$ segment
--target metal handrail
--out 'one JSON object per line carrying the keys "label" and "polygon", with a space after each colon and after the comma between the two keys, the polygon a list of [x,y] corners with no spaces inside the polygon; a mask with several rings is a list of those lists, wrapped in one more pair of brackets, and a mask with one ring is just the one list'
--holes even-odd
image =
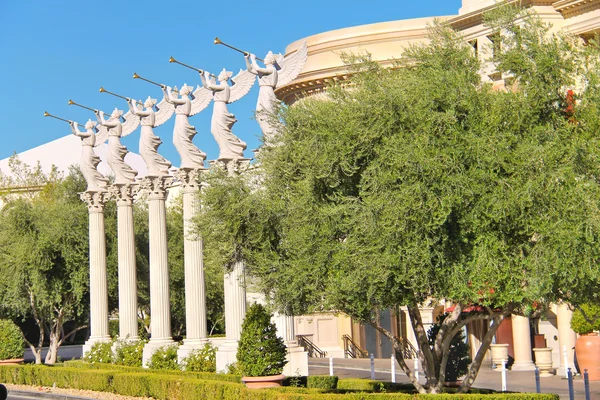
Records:
{"label": "metal handrail", "polygon": [[326,357],[326,352],[317,347],[307,336],[303,335],[296,335],[296,338],[300,347],[301,345],[307,353],[309,357],[314,358],[319,357],[317,358],[322,358]]}
{"label": "metal handrail", "polygon": [[[342,338],[344,342],[344,354],[345,358],[368,358],[368,352],[360,347],[349,335],[345,334]],[[413,359],[418,357],[418,352],[415,348],[410,341],[403,337],[394,337],[400,343],[401,349],[401,353],[404,359]]]}
{"label": "metal handrail", "polygon": [[349,335],[345,334],[342,337],[344,344],[344,354],[345,358],[364,358],[368,357],[368,352],[360,347]]}
{"label": "metal handrail", "polygon": [[418,352],[416,348],[414,347],[410,341],[403,337],[395,337],[395,339],[399,341],[402,347],[402,354],[404,359],[413,359],[418,358]]}

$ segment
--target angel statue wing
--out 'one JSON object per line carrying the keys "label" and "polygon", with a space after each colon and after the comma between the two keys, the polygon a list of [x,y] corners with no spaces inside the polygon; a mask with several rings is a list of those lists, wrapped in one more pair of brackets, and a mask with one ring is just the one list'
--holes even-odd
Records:
{"label": "angel statue wing", "polygon": [[95,128],[97,132],[96,134],[94,147],[100,146],[100,145],[104,143],[108,140],[109,134],[108,128],[102,125],[97,125]]}
{"label": "angel statue wing", "polygon": [[231,79],[232,83],[230,94],[229,104],[238,100],[244,96],[249,92],[253,85],[256,80],[255,75],[251,73],[247,70],[241,70],[235,77]]}
{"label": "angel statue wing", "polygon": [[195,115],[205,109],[209,104],[212,99],[213,94],[212,91],[201,86],[198,86],[196,90],[192,94],[193,99],[191,102],[191,107],[190,116]]}
{"label": "angel statue wing", "polygon": [[122,129],[121,136],[123,137],[128,135],[134,131],[139,126],[140,122],[140,117],[128,111],[123,117],[125,121],[122,124]]}
{"label": "angel statue wing", "polygon": [[169,103],[164,99],[156,106],[157,110],[155,113],[155,121],[153,127],[157,127],[161,125],[171,118],[173,114],[175,108],[173,104]]}
{"label": "angel statue wing", "polygon": [[278,73],[277,88],[281,87],[287,84],[297,77],[304,67],[306,63],[308,53],[306,40],[296,52],[286,57],[279,55],[277,57],[277,63],[281,68]]}

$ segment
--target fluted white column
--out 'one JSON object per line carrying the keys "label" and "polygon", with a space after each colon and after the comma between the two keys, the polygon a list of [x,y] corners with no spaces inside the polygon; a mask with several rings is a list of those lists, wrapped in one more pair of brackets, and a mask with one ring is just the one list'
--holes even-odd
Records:
{"label": "fluted white column", "polygon": [[108,322],[109,315],[108,308],[108,295],[106,261],[106,249],[104,215],[104,208],[107,198],[105,191],[87,191],[81,194],[81,199],[87,203],[89,214],[89,253],[90,275],[90,337],[85,345],[84,353],[88,351],[95,342],[105,342],[110,341]]}
{"label": "fluted white column", "polygon": [[[573,313],[565,303],[557,304],[557,323],[559,343],[559,368],[556,375],[565,376],[565,368],[570,368],[574,371],[574,348],[577,337],[577,334],[572,330],[570,325]],[[564,349],[567,353],[567,361],[565,365]]]}
{"label": "fluted white column", "polygon": [[277,335],[283,339],[287,348],[287,353],[286,357],[287,363],[284,367],[283,374],[287,376],[297,375],[308,376],[308,353],[301,347],[300,347],[296,341],[295,334],[294,317],[292,316],[281,314],[276,314],[273,318],[275,324],[277,328]]}
{"label": "fluted white column", "polygon": [[148,360],[156,349],[174,342],[172,338],[170,304],[170,285],[168,263],[166,216],[166,209],[165,202],[167,195],[167,187],[172,181],[172,177],[162,176],[148,176],[142,180],[141,188],[147,195],[149,218],[149,244],[150,252],[149,259],[150,281],[150,306],[151,322],[150,326],[151,336],[149,343],[144,347],[144,360]]}
{"label": "fluted white column", "polygon": [[[243,261],[235,263],[231,271],[224,275],[224,289],[225,319],[226,339],[225,344],[218,348],[216,359],[217,372],[226,372],[228,364],[236,362],[237,347],[241,334],[242,326],[246,313],[245,267]],[[231,175],[241,174],[250,167],[249,164],[250,159],[219,159],[210,163],[214,167],[221,168],[227,171]]]}
{"label": "fluted white column", "polygon": [[138,189],[136,184],[114,184],[109,187],[111,195],[116,201],[117,206],[118,236],[118,284],[119,306],[119,337],[131,340],[138,340],[137,296],[137,284],[136,261],[135,241],[133,215],[133,200]]}
{"label": "fluted white column", "polygon": [[520,371],[525,371],[534,370],[535,366],[532,359],[532,351],[531,342],[530,323],[529,318],[513,314],[512,319],[513,345],[514,355],[514,363],[511,370]]}
{"label": "fluted white column", "polygon": [[200,211],[200,202],[198,197],[200,186],[198,182],[201,170],[182,171],[187,175],[184,180],[183,195],[184,243],[185,294],[186,304],[186,343],[204,341],[207,336],[207,322],[203,256],[203,239],[195,232],[194,219]]}
{"label": "fluted white column", "polygon": [[283,339],[285,343],[292,342],[296,340],[295,336],[294,317],[283,314],[276,313],[273,319],[277,329],[277,335]]}
{"label": "fluted white column", "polygon": [[203,240],[196,231],[194,219],[200,211],[201,206],[198,195],[201,187],[200,176],[204,169],[188,169],[180,168],[177,173],[177,177],[182,186],[183,198],[184,242],[185,303],[186,315],[186,337],[183,344],[178,351],[178,358],[181,362],[192,350],[202,347],[207,340],[206,292],[205,288],[203,254]]}
{"label": "fluted white column", "polygon": [[236,262],[232,270],[224,276],[225,319],[226,337],[227,341],[239,341],[241,334],[242,325],[246,312],[246,294],[244,276],[244,262]]}

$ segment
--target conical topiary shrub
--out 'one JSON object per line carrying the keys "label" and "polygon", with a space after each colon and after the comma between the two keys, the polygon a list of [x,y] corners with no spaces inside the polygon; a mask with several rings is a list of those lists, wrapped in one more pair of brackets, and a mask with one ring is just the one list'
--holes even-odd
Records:
{"label": "conical topiary shrub", "polygon": [[271,316],[261,304],[253,304],[249,309],[244,320],[237,353],[238,366],[242,375],[253,377],[277,375],[282,373],[284,365],[287,363],[286,356],[287,351],[282,339],[276,335],[276,327],[271,321]]}

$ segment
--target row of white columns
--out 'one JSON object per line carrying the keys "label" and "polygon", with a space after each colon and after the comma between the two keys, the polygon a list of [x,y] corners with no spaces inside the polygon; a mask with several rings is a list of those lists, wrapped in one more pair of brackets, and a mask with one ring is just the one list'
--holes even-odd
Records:
{"label": "row of white columns", "polygon": [[[148,359],[157,348],[173,343],[171,327],[166,215],[166,201],[168,190],[174,179],[168,176],[148,176],[136,184],[116,184],[109,186],[108,191],[89,191],[82,194],[82,200],[88,204],[89,218],[90,289],[90,337],[84,348],[84,352],[89,350],[94,343],[110,340],[108,325],[108,297],[106,263],[106,249],[104,219],[104,208],[107,201],[115,200],[117,204],[118,237],[119,321],[119,336],[126,340],[138,340],[137,288],[134,229],[133,224],[133,200],[138,191],[146,191],[149,210],[150,288],[151,338],[144,350],[144,360]],[[200,209],[197,197],[200,186],[199,180],[202,169],[183,169],[178,171],[178,177],[183,189],[184,215],[184,266],[185,274],[187,338],[182,350],[189,351],[202,345],[207,337],[202,238],[193,234],[193,219]]]}
{"label": "row of white columns", "polygon": [[[173,343],[171,328],[166,213],[166,201],[168,190],[175,178],[168,176],[149,176],[134,184],[116,184],[109,186],[107,191],[87,191],[80,196],[88,204],[89,216],[90,278],[90,337],[83,348],[86,353],[94,343],[109,341],[108,318],[108,295],[106,269],[106,250],[104,220],[104,208],[107,201],[115,199],[117,206],[118,234],[119,322],[119,336],[126,340],[138,340],[137,287],[134,228],[133,223],[133,201],[138,192],[146,192],[149,210],[150,288],[151,339],[144,349],[144,365],[156,349]],[[180,360],[191,351],[202,346],[207,340],[207,327],[202,238],[196,233],[193,220],[200,210],[198,195],[201,187],[200,177],[204,169],[182,169],[177,172],[176,176],[181,185],[183,194],[185,296],[186,308],[186,339],[177,352]],[[226,334],[225,356],[228,364],[234,362],[242,324],[246,311],[246,294],[244,282],[244,263],[238,262],[230,273],[224,275]],[[247,167],[249,160],[229,160],[221,165],[233,173],[238,173],[240,165]]]}
{"label": "row of white columns", "polygon": [[[514,363],[511,369],[517,371],[532,370],[536,369],[532,357],[532,349],[530,339],[530,323],[529,318],[513,314],[512,319],[513,349],[514,353]],[[559,375],[564,375],[564,370],[569,367],[573,368],[574,362],[574,353],[572,350],[575,345],[577,337],[576,333],[571,329],[570,324],[573,313],[566,304],[562,303],[556,306],[557,325],[559,344],[559,349],[561,349],[560,366],[558,372]],[[562,356],[562,349],[567,349],[567,356],[566,361]]]}

